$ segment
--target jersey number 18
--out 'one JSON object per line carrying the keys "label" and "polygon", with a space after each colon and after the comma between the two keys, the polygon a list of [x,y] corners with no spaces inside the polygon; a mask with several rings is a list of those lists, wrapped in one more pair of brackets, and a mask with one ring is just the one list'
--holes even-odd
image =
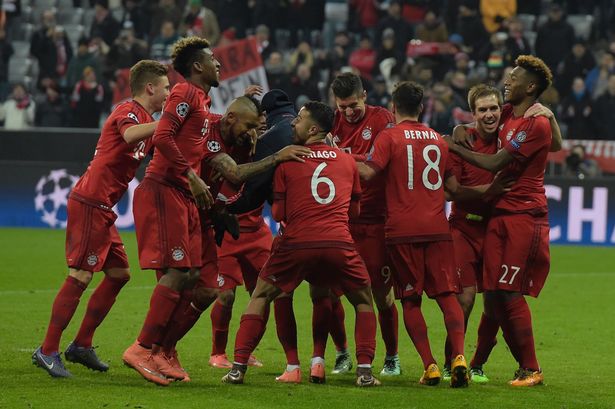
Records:
{"label": "jersey number 18", "polygon": [[[442,178],[440,174],[439,166],[441,158],[441,152],[438,146],[432,144],[424,147],[423,150],[422,155],[426,165],[422,173],[422,182],[426,189],[437,191],[442,185]],[[414,190],[414,168],[413,145],[407,145],[408,176],[408,190]],[[435,171],[437,178],[436,183],[431,183],[429,179],[430,172]],[[433,150],[436,154],[435,161],[432,161],[429,155]]]}

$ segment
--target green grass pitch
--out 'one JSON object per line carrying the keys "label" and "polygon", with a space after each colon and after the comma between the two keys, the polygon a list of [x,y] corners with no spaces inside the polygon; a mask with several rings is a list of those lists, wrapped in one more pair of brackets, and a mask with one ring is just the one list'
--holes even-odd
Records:
{"label": "green grass pitch", "polygon": [[[134,269],[132,280],[120,295],[116,304],[98,331],[94,340],[99,355],[112,364],[108,373],[96,373],[70,363],[68,367],[75,376],[71,379],[53,379],[30,363],[30,354],[42,341],[49,317],[52,301],[65,276],[63,231],[28,229],[0,229],[0,408],[271,408],[275,407],[322,408],[615,408],[615,324],[613,303],[615,299],[615,248],[552,247],[552,272],[539,300],[531,300],[538,357],[545,372],[546,386],[513,391],[506,383],[515,371],[515,363],[501,338],[485,368],[492,381],[487,385],[474,385],[462,390],[454,390],[445,385],[425,387],[417,383],[422,370],[419,357],[400,322],[400,354],[404,374],[394,379],[383,378],[383,387],[363,391],[353,386],[353,375],[328,376],[326,385],[313,385],[307,382],[311,344],[311,307],[305,285],[300,286],[295,301],[304,383],[300,385],[278,385],[273,380],[284,369],[285,359],[277,340],[272,320],[256,354],[265,364],[264,368],[249,370],[245,386],[232,386],[219,383],[224,371],[211,368],[207,365],[211,344],[209,311],[205,314],[195,328],[180,344],[181,359],[194,381],[187,384],[176,383],[165,389],[148,383],[121,363],[121,353],[135,339],[145,314],[154,281],[154,274]],[[424,308],[433,350],[441,363],[445,326],[434,301],[424,301]],[[85,295],[72,322],[65,332],[61,347],[65,348],[77,331],[91,291],[100,279],[98,274]],[[232,322],[228,351],[231,356],[238,320],[247,300],[246,292],[240,289]],[[471,358],[476,338],[476,329],[481,308],[478,302],[471,320],[466,343],[466,355]],[[132,266],[137,266],[135,234],[122,233]],[[351,349],[354,317],[352,309],[346,303],[347,327]],[[382,343],[379,338],[374,368],[380,371],[383,359]],[[331,369],[334,358],[333,345],[328,343],[327,370]]]}

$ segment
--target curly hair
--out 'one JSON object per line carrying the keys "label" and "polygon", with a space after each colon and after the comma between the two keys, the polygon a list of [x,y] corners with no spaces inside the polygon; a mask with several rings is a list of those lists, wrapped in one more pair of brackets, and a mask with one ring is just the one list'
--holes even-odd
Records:
{"label": "curly hair", "polygon": [[129,83],[132,95],[135,96],[142,92],[145,86],[149,83],[153,83],[157,82],[159,78],[168,74],[168,70],[167,66],[157,61],[151,60],[141,60],[133,66],[130,70]]}
{"label": "curly hair", "polygon": [[496,97],[500,106],[503,104],[503,98],[500,90],[492,86],[487,85],[483,84],[479,84],[474,86],[469,90],[468,95],[468,104],[472,112],[474,112],[476,108],[476,101],[480,98],[487,97],[492,95]]}
{"label": "curly hair", "polygon": [[173,68],[183,76],[187,78],[190,74],[192,64],[198,60],[200,52],[202,49],[211,47],[209,41],[203,38],[192,36],[191,37],[181,38],[174,44],[172,53],[171,55]]}
{"label": "curly hair", "polygon": [[539,97],[552,83],[553,75],[549,67],[544,62],[544,61],[537,57],[529,55],[520,55],[515,61],[515,65],[524,69],[536,77],[538,83],[537,86],[537,93],[536,97]]}

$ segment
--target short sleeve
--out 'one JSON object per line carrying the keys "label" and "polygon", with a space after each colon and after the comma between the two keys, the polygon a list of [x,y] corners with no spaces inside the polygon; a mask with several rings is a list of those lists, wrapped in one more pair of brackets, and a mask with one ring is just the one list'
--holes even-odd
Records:
{"label": "short sleeve", "polygon": [[174,87],[164,107],[163,116],[181,126],[193,109],[196,102],[194,96],[195,92],[188,83],[180,83]]}
{"label": "short sleeve", "polygon": [[387,166],[390,160],[391,154],[391,147],[392,141],[390,135],[390,131],[383,131],[375,141],[373,147],[373,151],[367,157],[366,164],[377,168],[383,171]]}
{"label": "short sleeve", "polygon": [[546,146],[550,146],[551,140],[551,133],[550,126],[547,119],[543,117],[530,118],[521,126],[517,130],[515,136],[511,138],[510,142],[504,147],[516,160],[523,163],[533,156],[537,152]]}
{"label": "short sleeve", "polygon": [[141,124],[139,120],[138,121],[137,113],[131,110],[131,106],[127,103],[126,106],[118,107],[118,110],[116,120],[117,128],[121,136],[123,136],[127,129],[135,125]]}

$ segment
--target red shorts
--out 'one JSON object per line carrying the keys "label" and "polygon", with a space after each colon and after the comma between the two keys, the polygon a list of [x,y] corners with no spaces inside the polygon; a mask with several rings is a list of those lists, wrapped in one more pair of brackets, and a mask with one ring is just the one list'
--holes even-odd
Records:
{"label": "red shorts", "polygon": [[514,292],[520,292],[525,295],[537,297],[545,283],[550,267],[549,240],[549,224],[546,216],[536,217],[529,214],[507,214],[492,217],[488,225],[484,247],[483,285],[485,290],[502,290]]}
{"label": "red shorts", "polygon": [[273,239],[270,229],[264,222],[257,231],[251,232],[241,232],[238,240],[234,240],[229,234],[225,234],[223,242],[221,247],[217,248],[219,269],[226,282],[225,286],[229,288],[234,288],[244,283],[246,288],[250,293],[254,290],[258,276],[270,255]]}
{"label": "red shorts", "polygon": [[422,295],[423,291],[431,298],[448,293],[459,293],[461,286],[460,278],[455,269],[453,241],[434,241],[430,242],[404,243],[400,244],[387,244],[389,255],[394,267],[393,272],[395,276],[396,288],[396,295],[400,298],[417,295]]}
{"label": "red shorts", "polygon": [[213,227],[208,225],[201,227],[202,241],[201,256],[203,264],[199,273],[199,280],[196,286],[199,287],[219,289],[224,289],[225,283],[225,279],[219,273],[219,260],[218,260]]}
{"label": "red shorts", "polygon": [[146,177],[135,190],[133,208],[141,269],[192,268],[201,267],[201,234],[199,216],[195,203],[179,190],[150,179]]}
{"label": "red shorts", "polygon": [[372,288],[390,290],[393,284],[393,280],[391,272],[391,266],[388,257],[385,242],[384,224],[360,224],[350,223],[350,231],[355,243],[357,250],[365,262],[371,281]]}
{"label": "red shorts", "polygon": [[67,215],[66,242],[65,246],[67,265],[71,268],[93,272],[101,271],[111,268],[129,268],[128,261],[124,246],[114,223],[118,216],[114,212],[80,202],[69,197],[67,207]]}
{"label": "red shorts", "polygon": [[335,248],[308,248],[290,249],[278,247],[274,250],[260,273],[259,277],[287,293],[292,292],[304,279],[317,287],[340,288],[345,292],[351,291],[370,286],[369,275],[363,261],[355,249]]}
{"label": "red shorts", "polygon": [[453,240],[456,267],[460,277],[462,287],[478,287],[480,292],[482,286],[483,250],[483,245],[486,228],[486,224],[474,222],[456,222],[451,224],[451,233]]}

